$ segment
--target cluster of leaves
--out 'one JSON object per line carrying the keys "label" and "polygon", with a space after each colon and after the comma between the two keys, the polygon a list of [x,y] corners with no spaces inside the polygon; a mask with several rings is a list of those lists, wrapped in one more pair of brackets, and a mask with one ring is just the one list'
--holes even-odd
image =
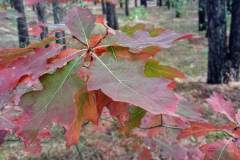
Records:
{"label": "cluster of leaves", "polygon": [[212,142],[205,143],[201,144],[200,149],[206,154],[206,158],[212,160],[219,159],[217,160],[226,159],[235,160],[239,159],[240,154],[239,135],[240,137],[239,121],[240,115],[239,111],[235,111],[234,106],[230,101],[226,101],[223,96],[217,93],[213,93],[211,97],[207,99],[207,101],[215,112],[225,115],[225,116],[228,120],[228,122],[223,124],[221,123],[217,125],[213,123],[205,122],[192,122],[190,123],[190,127],[183,130],[178,136],[179,139],[185,138],[191,136],[200,137],[209,135],[209,134],[217,138]]}
{"label": "cluster of leaves", "polygon": [[[24,144],[26,152],[37,155],[41,152],[41,140],[51,137],[51,124],[56,123],[66,128],[66,143],[68,147],[78,143],[81,129],[88,122],[98,125],[103,109],[108,109],[110,114],[118,120],[121,132],[128,135],[138,128],[148,131],[147,136],[153,136],[160,132],[154,128],[187,128],[180,132],[177,138],[181,139],[190,136],[202,136],[214,131],[223,131],[230,139],[223,151],[227,151],[232,159],[236,159],[235,153],[240,154],[236,151],[232,155],[232,149],[237,150],[237,143],[239,114],[235,115],[231,103],[224,100],[221,96],[216,94],[208,100],[215,110],[226,115],[232,123],[225,126],[217,126],[204,122],[198,110],[173,91],[176,78],[185,79],[184,74],[174,68],[161,64],[154,56],[163,48],[171,47],[174,42],[183,39],[191,38],[192,34],[185,34],[142,24],[138,24],[134,26],[124,26],[121,31],[114,31],[106,25],[103,17],[94,15],[87,8],[76,7],[69,10],[65,19],[65,24],[72,35],[72,39],[77,41],[79,45],[78,49],[70,48],[65,49],[60,45],[52,43],[56,38],[50,36],[40,42],[31,44],[26,48],[0,49],[0,134],[0,144],[8,132],[13,133],[20,137]],[[160,146],[163,156],[175,159],[181,155],[185,159],[203,159],[204,155],[211,158],[219,151],[210,154],[211,144],[206,144],[201,147],[202,153],[199,149],[173,142],[162,142]],[[219,141],[213,146],[219,146],[225,141]],[[144,148],[142,153],[148,152]],[[221,150],[220,157],[224,154]],[[141,133],[136,131],[137,135]]]}

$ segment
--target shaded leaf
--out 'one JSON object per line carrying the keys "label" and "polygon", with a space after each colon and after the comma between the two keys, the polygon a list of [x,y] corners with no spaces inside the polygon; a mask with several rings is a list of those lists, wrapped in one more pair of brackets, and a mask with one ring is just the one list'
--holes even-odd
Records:
{"label": "shaded leaf", "polygon": [[124,126],[124,124],[128,117],[129,109],[129,104],[120,102],[114,102],[114,101],[110,103],[107,106],[108,110],[109,108],[110,113],[112,116],[117,118],[120,123],[121,126]]}
{"label": "shaded leaf", "polygon": [[132,107],[129,112],[129,117],[124,126],[121,130],[124,132],[122,133],[128,134],[132,131],[130,130],[140,127],[142,118],[143,118],[146,112],[146,110],[145,112],[142,108],[136,107]]}

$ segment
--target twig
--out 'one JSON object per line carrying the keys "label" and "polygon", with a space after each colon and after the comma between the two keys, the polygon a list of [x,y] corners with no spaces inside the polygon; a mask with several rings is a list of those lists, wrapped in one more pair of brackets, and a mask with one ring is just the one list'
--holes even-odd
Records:
{"label": "twig", "polygon": [[75,145],[75,147],[78,153],[79,157],[80,160],[84,160],[84,159],[79,147],[77,146],[79,145]]}
{"label": "twig", "polygon": [[174,126],[164,125],[165,124],[161,124],[159,125],[148,127],[140,127],[140,129],[144,129],[145,130],[149,129],[158,128],[158,127],[161,128],[167,128],[171,129],[182,130],[183,128],[178,127]]}

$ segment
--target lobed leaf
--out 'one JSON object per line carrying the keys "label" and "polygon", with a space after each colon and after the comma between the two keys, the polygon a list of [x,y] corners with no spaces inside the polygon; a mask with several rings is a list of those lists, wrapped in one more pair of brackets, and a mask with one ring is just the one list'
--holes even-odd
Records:
{"label": "lobed leaf", "polygon": [[[69,124],[72,120],[72,111],[75,104],[74,103],[73,98],[77,92],[83,85],[82,81],[78,75],[76,75],[76,70],[79,65],[80,57],[77,58],[77,59],[71,62],[63,68],[58,70],[53,74],[45,75],[39,79],[43,85],[43,90],[30,92],[24,95],[21,100],[20,104],[24,109],[26,111],[32,111],[32,117],[25,123],[23,127],[24,133],[28,139],[34,140],[39,131],[44,128],[49,126],[54,120],[61,124]],[[62,114],[65,115],[62,117],[58,117]]]}
{"label": "lobed leaf", "polygon": [[159,77],[171,80],[174,80],[176,78],[184,79],[186,78],[184,74],[176,69],[175,68],[163,65],[160,64],[159,61],[158,61],[154,59],[148,59],[145,65],[145,66],[144,70],[145,76],[150,77]]}
{"label": "lobed leaf", "polygon": [[215,112],[221,113],[225,115],[230,121],[235,122],[235,112],[233,103],[229,101],[226,101],[223,96],[215,92],[214,92],[212,96],[211,97],[207,99],[207,101]]}
{"label": "lobed leaf", "polygon": [[[22,57],[13,62],[6,67],[4,68],[0,68],[0,109],[9,103],[10,103],[14,101],[15,104],[19,103],[12,99],[15,95],[14,96],[15,92],[14,90],[23,79],[28,77],[29,81],[36,81],[41,76],[63,66],[68,62],[72,60],[78,56],[78,54],[80,54],[78,50],[72,49],[68,49],[64,51],[62,51],[62,46],[54,46],[52,45],[47,48],[38,49],[32,54],[28,56],[24,57]],[[18,96],[24,93],[18,92]]]}
{"label": "lobed leaf", "polygon": [[71,32],[77,39],[86,44],[88,44],[88,41],[93,30],[95,26],[96,18],[88,9],[80,7],[75,7],[67,12],[67,17],[66,15],[65,23]]}
{"label": "lobed leaf", "polygon": [[102,92],[111,98],[115,101],[119,101],[129,103],[140,107],[154,114],[166,114],[175,115],[176,107],[178,104],[178,99],[176,95],[168,88],[169,81],[156,78],[145,78],[143,72],[144,66],[144,62],[131,62],[126,60],[118,61],[116,62],[114,59],[106,57],[106,56],[99,58],[95,55],[96,60],[94,64],[91,68],[91,75],[87,84],[88,89],[89,91],[101,89]]}

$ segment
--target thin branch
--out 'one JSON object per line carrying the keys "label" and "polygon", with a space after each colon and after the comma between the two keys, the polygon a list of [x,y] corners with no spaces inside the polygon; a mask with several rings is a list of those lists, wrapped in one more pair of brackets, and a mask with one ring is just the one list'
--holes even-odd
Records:
{"label": "thin branch", "polygon": [[108,27],[104,25],[104,26],[106,30],[106,31],[103,37],[92,47],[93,49],[97,47],[102,41],[103,40],[108,36],[109,32],[109,31]]}
{"label": "thin branch", "polygon": [[172,126],[161,124],[159,125],[148,127],[140,127],[140,129],[144,129],[144,130],[158,128],[166,128],[173,129],[180,130],[184,129],[176,126]]}
{"label": "thin branch", "polygon": [[76,151],[78,152],[79,158],[80,160],[84,160],[84,159],[79,147],[77,146],[79,145],[75,145]]}

